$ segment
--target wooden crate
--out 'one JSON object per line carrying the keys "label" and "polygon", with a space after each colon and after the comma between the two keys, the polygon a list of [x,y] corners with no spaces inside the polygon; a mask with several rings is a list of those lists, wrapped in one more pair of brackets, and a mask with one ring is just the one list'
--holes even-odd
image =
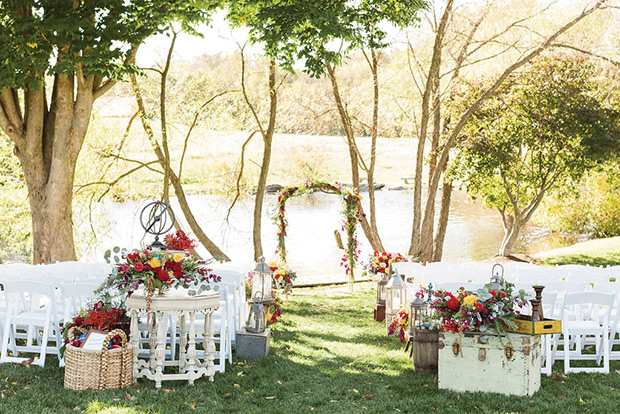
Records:
{"label": "wooden crate", "polygon": [[540,388],[541,368],[541,351],[539,335],[526,335],[514,333],[507,333],[503,336],[474,333],[453,334],[445,331],[439,341],[438,380],[440,389],[447,389],[461,392],[472,391],[494,392],[509,395],[531,396]]}
{"label": "wooden crate", "polygon": [[560,320],[544,319],[542,321],[534,322],[530,321],[528,316],[519,315],[514,321],[517,326],[515,329],[505,326],[506,331],[511,332],[533,335],[552,334],[561,333],[562,325]]}

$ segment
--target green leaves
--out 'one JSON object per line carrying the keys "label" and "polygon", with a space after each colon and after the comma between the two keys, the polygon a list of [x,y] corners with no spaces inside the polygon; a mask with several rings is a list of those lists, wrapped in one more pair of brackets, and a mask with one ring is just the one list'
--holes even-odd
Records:
{"label": "green leaves", "polygon": [[[617,152],[620,114],[602,101],[603,93],[596,85],[597,69],[587,61],[575,58],[541,57],[533,62],[522,72],[511,77],[493,98],[489,99],[472,118],[464,129],[453,171],[473,195],[482,196],[487,205],[501,210],[516,204],[519,211],[528,210],[548,191],[582,175],[586,169]],[[475,87],[455,100],[458,112],[468,104],[482,88]]]}
{"label": "green leaves", "polygon": [[134,0],[128,1],[106,0],[82,0],[71,7],[71,3],[59,0],[18,0],[9,2],[0,2],[0,64],[3,69],[0,73],[0,88],[7,87],[19,88],[40,86],[47,75],[58,73],[75,73],[78,63],[85,74],[114,78],[119,78],[132,68],[127,60],[134,46],[139,45],[149,35],[166,31],[170,21],[178,21],[184,29],[189,30],[197,23],[209,20],[210,13],[219,5],[220,1],[186,0],[173,2],[162,0]]}
{"label": "green leaves", "polygon": [[385,25],[389,24],[399,27],[404,27],[418,23],[418,12],[427,5],[423,0],[365,0],[357,2],[349,2],[342,0],[290,0],[286,1],[264,0],[230,1],[228,18],[236,25],[245,25],[250,27],[250,41],[264,43],[267,55],[276,59],[285,70],[293,71],[293,64],[299,59],[304,65],[304,71],[315,77],[319,77],[324,73],[326,65],[338,65],[349,51],[362,48],[379,49],[388,46]]}

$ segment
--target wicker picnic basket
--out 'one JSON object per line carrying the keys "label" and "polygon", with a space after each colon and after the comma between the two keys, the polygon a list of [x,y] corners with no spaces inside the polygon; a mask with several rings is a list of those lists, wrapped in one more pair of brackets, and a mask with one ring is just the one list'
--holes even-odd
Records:
{"label": "wicker picnic basket", "polygon": [[[65,368],[64,387],[73,390],[81,390],[88,389],[103,390],[130,386],[132,382],[132,349],[127,343],[127,335],[120,329],[115,329],[108,334],[103,343],[101,350],[91,350],[74,347],[70,343],[66,345],[65,356]],[[120,336],[121,340],[120,348],[108,349],[109,342],[116,336]],[[79,327],[72,327],[68,335],[72,342],[77,332],[83,332]]]}

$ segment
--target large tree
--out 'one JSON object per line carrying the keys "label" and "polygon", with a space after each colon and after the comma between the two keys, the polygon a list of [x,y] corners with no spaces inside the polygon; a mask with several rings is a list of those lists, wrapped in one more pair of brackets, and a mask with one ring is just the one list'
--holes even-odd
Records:
{"label": "large tree", "polygon": [[[412,53],[411,73],[420,72],[414,76],[422,98],[422,106],[416,127],[419,131],[416,157],[412,236],[409,254],[424,262],[440,260],[448,214],[451,184],[446,178],[445,172],[453,147],[463,128],[475,111],[488,99],[493,96],[510,75],[549,48],[576,25],[598,10],[607,7],[608,0],[592,0],[571,18],[564,21],[557,19],[547,35],[529,29],[528,23],[551,9],[556,2],[550,1],[535,10],[519,10],[516,18],[510,13],[510,21],[505,26],[486,20],[491,12],[504,12],[505,3],[491,0],[482,5],[461,6],[461,12],[457,13],[454,0],[435,2],[436,7],[428,17],[434,32],[434,43],[430,57],[424,61],[416,53]],[[442,116],[442,107],[452,94],[451,90],[455,84],[471,82],[465,72],[470,72],[470,77],[480,77],[480,65],[502,55],[506,56],[508,64],[498,70],[494,69],[496,76],[479,95],[458,113]],[[423,203],[423,174],[429,137],[431,141],[427,195]],[[444,181],[439,227],[435,233],[435,205],[439,184]],[[466,23],[465,27],[457,26],[463,19]],[[463,15],[462,11],[471,11],[473,7],[473,13]],[[415,112],[413,118],[418,119]]]}
{"label": "large tree", "polygon": [[169,20],[180,19],[187,29],[191,23],[208,19],[208,10],[216,6],[216,1],[186,0],[182,1],[146,0],[117,1],[113,0],[76,0],[70,1],[48,0],[2,0],[0,7],[0,126],[15,145],[14,150],[20,162],[28,190],[33,230],[33,262],[38,263],[59,260],[75,260],[72,218],[73,185],[76,162],[88,129],[93,102],[105,93],[126,73],[133,70],[133,58],[138,47],[148,35],[167,29]]}
{"label": "large tree", "polygon": [[[497,209],[502,218],[505,235],[498,253],[504,256],[510,255],[519,233],[535,212],[546,194],[572,180],[577,179],[596,162],[616,154],[620,138],[620,114],[617,109],[617,102],[605,102],[606,91],[601,91],[597,81],[598,70],[586,60],[572,57],[550,57],[544,56],[532,62],[521,71],[510,76],[493,97],[487,100],[472,116],[462,131],[453,169],[472,196],[482,198],[487,206]],[[469,88],[469,94],[476,88]]]}

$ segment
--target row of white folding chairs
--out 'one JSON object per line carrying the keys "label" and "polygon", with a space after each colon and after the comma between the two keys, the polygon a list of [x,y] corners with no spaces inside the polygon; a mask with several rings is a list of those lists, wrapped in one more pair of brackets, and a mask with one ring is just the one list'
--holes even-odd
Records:
{"label": "row of white folding chairs", "polygon": [[[0,362],[24,362],[26,358],[18,357],[18,352],[33,352],[40,356],[31,363],[44,367],[46,354],[50,353],[58,356],[60,361],[59,349],[61,344],[60,339],[60,326],[71,318],[74,313],[92,299],[94,291],[98,285],[89,283],[69,283],[65,285],[52,283],[48,281],[18,281],[4,282],[4,289],[6,304],[6,312],[2,319],[3,323],[1,339],[1,347]],[[11,356],[7,355],[9,351],[13,352]],[[25,346],[20,342],[25,340]]]}
{"label": "row of white folding chairs", "polygon": [[[620,279],[620,266],[604,268],[590,266],[568,265],[549,267],[541,266],[525,263],[504,263],[503,268],[503,277],[508,281],[535,284],[542,284],[564,280],[569,281],[594,283]],[[492,275],[493,263],[478,263],[456,264],[440,262],[434,263],[429,263],[425,266],[415,262],[393,263],[393,270],[400,274],[404,274],[407,280],[413,280],[418,286],[427,286],[430,282],[434,285],[454,282],[487,283]],[[498,268],[494,271],[502,273]]]}
{"label": "row of white folding chairs", "polygon": [[[609,360],[620,359],[620,354],[612,349],[614,345],[619,343],[620,339],[615,339],[619,331],[618,295],[614,292],[586,291],[588,292],[566,292],[559,301],[561,302],[560,311],[556,318],[562,321],[562,334],[543,335],[544,364],[541,372],[551,375],[553,363],[557,359],[564,360],[564,373],[575,372],[594,372],[609,373]],[[570,363],[577,360],[596,360],[598,367],[576,367]],[[583,352],[586,347],[594,346],[595,353]],[[559,350],[560,344],[564,349]]]}
{"label": "row of white folding chairs", "polygon": [[0,265],[0,283],[13,280],[31,280],[46,277],[50,277],[69,280],[73,282],[79,282],[88,280],[92,281],[103,282],[112,271],[112,266],[108,264],[104,263],[66,262],[58,262],[58,263],[43,265],[18,264]]}

